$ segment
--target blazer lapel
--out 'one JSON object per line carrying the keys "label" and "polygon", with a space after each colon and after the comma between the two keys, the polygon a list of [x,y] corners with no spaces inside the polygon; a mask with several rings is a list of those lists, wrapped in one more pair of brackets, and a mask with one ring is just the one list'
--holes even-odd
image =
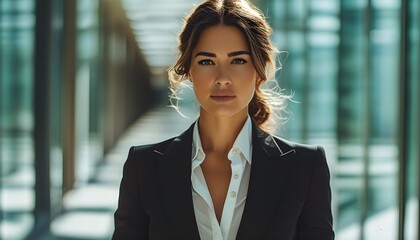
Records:
{"label": "blazer lapel", "polygon": [[174,236],[182,237],[184,239],[199,239],[199,234],[194,212],[192,198],[191,171],[192,132],[194,124],[189,129],[172,141],[166,149],[162,152],[155,150],[157,157],[158,177],[160,181],[159,186],[161,190],[164,215],[168,223],[171,234],[174,233]]}
{"label": "blazer lapel", "polygon": [[293,163],[292,158],[295,154],[295,150],[286,144],[280,148],[272,136],[264,132],[254,125],[253,128],[253,149],[251,171],[249,186],[244,211],[236,239],[261,239],[274,211],[277,207],[281,194],[289,175],[291,166]]}

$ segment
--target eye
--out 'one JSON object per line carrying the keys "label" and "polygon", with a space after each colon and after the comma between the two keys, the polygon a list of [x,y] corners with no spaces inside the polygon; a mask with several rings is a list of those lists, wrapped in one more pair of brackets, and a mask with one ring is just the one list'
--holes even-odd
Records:
{"label": "eye", "polygon": [[232,63],[233,64],[244,64],[248,62],[244,59],[242,58],[241,58],[237,58],[233,60]]}
{"label": "eye", "polygon": [[214,62],[212,60],[208,59],[206,59],[198,61],[198,64],[201,65],[214,65]]}

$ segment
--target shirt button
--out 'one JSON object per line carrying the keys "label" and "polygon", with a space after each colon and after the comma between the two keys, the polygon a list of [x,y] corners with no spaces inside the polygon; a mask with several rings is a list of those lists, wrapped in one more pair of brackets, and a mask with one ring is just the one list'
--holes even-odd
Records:
{"label": "shirt button", "polygon": [[234,179],[238,179],[239,175],[238,177],[238,174],[235,174],[234,177]]}
{"label": "shirt button", "polygon": [[234,154],[238,154],[238,152],[239,154],[238,149],[234,148],[233,151]]}
{"label": "shirt button", "polygon": [[234,191],[233,190],[230,194],[230,195],[232,198],[236,197],[236,192]]}

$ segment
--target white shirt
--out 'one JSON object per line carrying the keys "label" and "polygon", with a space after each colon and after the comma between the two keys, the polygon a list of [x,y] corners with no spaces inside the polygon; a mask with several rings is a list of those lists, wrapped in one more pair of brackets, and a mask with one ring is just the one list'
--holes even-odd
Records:
{"label": "white shirt", "polygon": [[249,182],[252,158],[252,127],[249,115],[244,125],[228,154],[228,158],[231,162],[231,170],[232,172],[227,194],[223,208],[220,224],[217,220],[212,199],[210,194],[200,165],[205,160],[205,154],[202,147],[198,129],[198,120],[195,124],[193,132],[192,161],[192,170],[191,174],[193,203],[199,233],[202,240],[231,240],[235,239],[239,228],[244,208]]}

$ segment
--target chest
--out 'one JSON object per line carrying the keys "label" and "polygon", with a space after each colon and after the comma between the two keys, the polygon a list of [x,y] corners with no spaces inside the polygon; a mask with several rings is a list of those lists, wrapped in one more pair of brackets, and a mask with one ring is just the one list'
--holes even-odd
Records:
{"label": "chest", "polygon": [[215,154],[207,154],[205,159],[201,165],[201,167],[207,186],[209,192],[212,199],[215,210],[216,216],[220,223],[221,215],[229,186],[231,178],[232,173],[231,168],[231,163],[226,156],[222,156]]}

